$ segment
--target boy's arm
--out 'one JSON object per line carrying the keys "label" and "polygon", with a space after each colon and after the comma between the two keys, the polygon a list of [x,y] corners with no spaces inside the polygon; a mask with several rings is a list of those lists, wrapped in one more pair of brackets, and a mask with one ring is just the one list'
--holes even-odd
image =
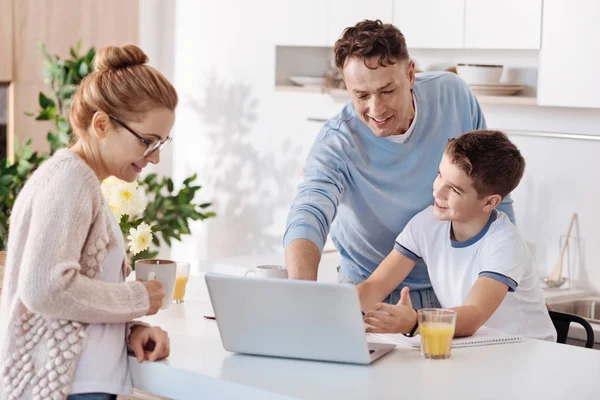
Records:
{"label": "boy's arm", "polygon": [[456,322],[455,337],[460,337],[471,336],[482,326],[483,326],[501,304],[509,288],[506,284],[486,276],[480,276],[476,281],[469,292],[462,306],[452,308],[457,312]]}
{"label": "boy's arm", "polygon": [[368,279],[357,286],[362,311],[375,310],[375,304],[381,301],[399,285],[411,271],[417,262],[412,260],[394,248],[390,253],[375,270]]}

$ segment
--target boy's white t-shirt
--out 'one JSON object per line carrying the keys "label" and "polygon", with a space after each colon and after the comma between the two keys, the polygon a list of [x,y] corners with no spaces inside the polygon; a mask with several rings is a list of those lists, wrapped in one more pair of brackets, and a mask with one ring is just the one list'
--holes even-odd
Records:
{"label": "boy's white t-shirt", "polygon": [[530,254],[526,243],[520,235],[516,227],[504,213],[494,210],[487,224],[479,234],[464,242],[452,241],[451,222],[435,219],[432,205],[412,218],[397,238],[395,249],[414,261],[421,257],[427,266],[432,286],[443,308],[450,308],[462,305],[473,285],[480,276],[487,276],[506,284],[509,290],[501,304],[484,326],[526,337],[552,341],[556,341],[556,331],[547,311],[542,290],[537,276],[533,268]]}

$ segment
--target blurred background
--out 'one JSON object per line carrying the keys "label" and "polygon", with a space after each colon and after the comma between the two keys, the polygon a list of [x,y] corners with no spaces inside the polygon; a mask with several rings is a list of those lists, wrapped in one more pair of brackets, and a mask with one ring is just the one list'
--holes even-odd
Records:
{"label": "blurred background", "polygon": [[344,29],[366,18],[394,23],[403,33],[418,71],[449,70],[468,82],[479,100],[490,128],[506,130],[528,160],[525,177],[513,195],[517,224],[531,247],[540,276],[547,276],[559,255],[559,247],[574,212],[578,215],[565,261],[570,284],[600,289],[600,217],[594,200],[600,193],[596,184],[600,168],[600,79],[597,72],[600,3],[593,0],[290,0],[221,1],[177,0],[0,0],[0,158],[15,159],[15,145],[30,137],[32,150],[49,151],[48,132],[54,124],[24,115],[40,108],[40,92],[50,92],[44,77],[44,57],[37,42],[43,42],[48,52],[68,59],[71,48],[81,41],[81,52],[109,45],[138,44],[148,55],[151,63],[176,85],[181,99],[171,145],[161,155],[161,163],[150,171],[172,179],[176,190],[189,175],[197,174],[197,204],[209,202],[217,217],[190,222],[190,233],[159,248],[161,256],[190,261],[194,271],[208,270],[215,262],[241,263],[245,260],[282,259],[282,239],[286,216],[308,151],[323,122],[338,112],[348,99],[337,71],[332,67],[333,45]]}

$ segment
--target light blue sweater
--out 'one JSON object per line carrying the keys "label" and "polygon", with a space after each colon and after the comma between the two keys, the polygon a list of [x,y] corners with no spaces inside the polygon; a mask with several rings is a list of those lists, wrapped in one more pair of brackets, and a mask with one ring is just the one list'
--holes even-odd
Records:
{"label": "light blue sweater", "polygon": [[[433,204],[432,187],[447,140],[473,130],[486,128],[484,116],[476,99],[465,82],[452,73],[418,73],[413,90],[417,103],[418,113],[413,132],[405,143],[397,143],[376,136],[360,119],[351,103],[347,104],[340,113],[326,122],[320,132],[308,156],[303,172],[303,179],[289,213],[284,240],[284,247],[297,238],[308,239],[322,250],[331,226],[331,238],[341,254],[341,267],[352,281],[360,282],[367,278],[394,247],[395,239],[412,217],[425,208]],[[413,289],[431,288],[426,267],[421,260],[401,285],[406,285]],[[513,220],[512,200],[508,196],[499,208]]]}

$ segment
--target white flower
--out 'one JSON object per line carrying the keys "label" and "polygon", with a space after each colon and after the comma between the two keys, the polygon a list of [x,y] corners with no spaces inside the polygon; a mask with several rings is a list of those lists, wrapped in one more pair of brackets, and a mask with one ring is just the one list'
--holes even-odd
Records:
{"label": "white flower", "polygon": [[130,183],[126,182],[122,182],[108,190],[109,194],[108,203],[116,217],[119,221],[122,215],[127,215],[132,218],[135,218],[144,212],[147,204],[146,199],[141,189],[138,188],[137,182]]}
{"label": "white flower", "polygon": [[123,182],[124,181],[122,181],[115,177],[111,176],[103,181],[101,185],[101,190],[106,200],[109,201],[110,198],[115,187]]}
{"label": "white flower", "polygon": [[142,251],[146,250],[151,242],[153,237],[150,226],[144,222],[142,222],[137,229],[133,228],[130,229],[130,234],[127,239],[130,241],[130,250],[133,255],[135,255]]}

